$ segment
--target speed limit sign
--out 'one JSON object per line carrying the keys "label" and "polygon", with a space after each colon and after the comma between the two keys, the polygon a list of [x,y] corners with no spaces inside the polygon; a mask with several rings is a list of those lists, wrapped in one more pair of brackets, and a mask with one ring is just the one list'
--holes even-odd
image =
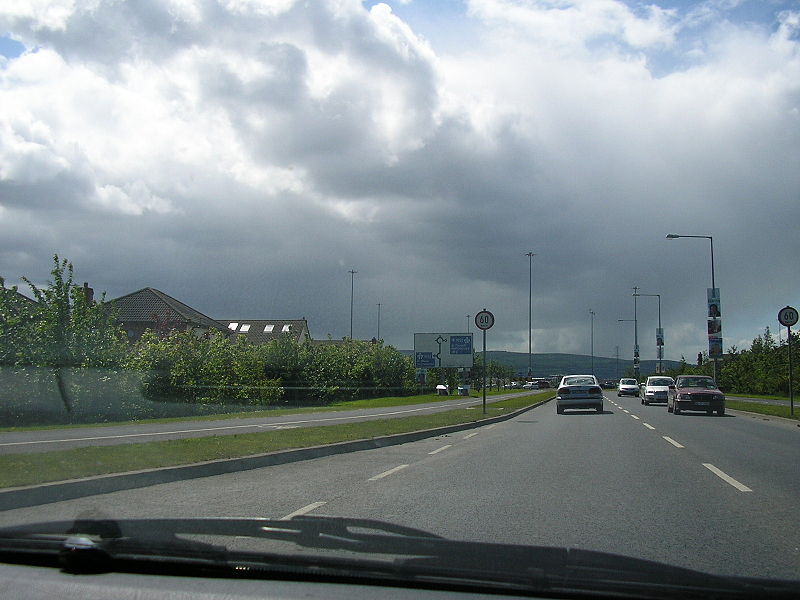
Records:
{"label": "speed limit sign", "polygon": [[475,315],[475,323],[478,328],[485,331],[491,328],[494,324],[494,317],[492,313],[486,310],[483,310]]}
{"label": "speed limit sign", "polygon": [[789,327],[794,326],[798,321],[798,312],[794,307],[787,306],[779,311],[778,315],[778,319],[781,325]]}

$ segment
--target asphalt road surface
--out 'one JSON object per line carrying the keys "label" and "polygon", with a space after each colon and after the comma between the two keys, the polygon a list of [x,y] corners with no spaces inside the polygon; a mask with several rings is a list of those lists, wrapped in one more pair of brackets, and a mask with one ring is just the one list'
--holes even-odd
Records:
{"label": "asphalt road surface", "polygon": [[800,428],[790,421],[753,419],[733,414],[721,417],[690,413],[674,416],[662,405],[642,406],[638,398],[621,398],[608,394],[604,413],[574,410],[558,416],[552,402],[501,423],[411,443],[235,473],[105,494],[0,513],[0,525],[51,519],[99,516],[144,518],[174,516],[254,516],[283,518],[298,514],[341,516],[386,520],[458,539],[583,548],[618,553],[716,573],[800,579],[800,520],[796,517],[800,490],[797,463]]}

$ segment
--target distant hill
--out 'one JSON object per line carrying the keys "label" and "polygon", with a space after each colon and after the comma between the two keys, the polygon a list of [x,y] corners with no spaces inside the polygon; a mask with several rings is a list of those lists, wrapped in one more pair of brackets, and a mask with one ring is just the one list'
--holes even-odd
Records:
{"label": "distant hill", "polygon": [[[531,363],[533,377],[545,377],[555,375],[591,373],[592,357],[588,355],[557,353],[533,353]],[[632,372],[633,362],[629,359],[621,359],[594,356],[594,374],[600,379],[618,379],[624,375],[629,368]],[[487,360],[513,367],[517,375],[526,375],[528,370],[528,353],[500,351],[487,351]],[[640,366],[640,372],[642,376],[654,374],[658,360],[642,360]],[[677,368],[680,362],[672,360],[662,360],[665,369]],[[413,351],[403,350],[404,354],[413,356]]]}

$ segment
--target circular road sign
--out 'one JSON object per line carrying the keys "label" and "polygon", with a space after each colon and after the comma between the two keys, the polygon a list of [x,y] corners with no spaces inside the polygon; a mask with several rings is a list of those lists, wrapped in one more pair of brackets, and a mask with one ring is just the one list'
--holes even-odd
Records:
{"label": "circular road sign", "polygon": [[482,330],[487,330],[491,328],[494,324],[494,316],[490,311],[484,310],[475,315],[475,323],[478,328]]}
{"label": "circular road sign", "polygon": [[794,307],[787,306],[779,311],[778,315],[778,319],[781,324],[785,326],[790,327],[794,325],[798,322],[798,312]]}

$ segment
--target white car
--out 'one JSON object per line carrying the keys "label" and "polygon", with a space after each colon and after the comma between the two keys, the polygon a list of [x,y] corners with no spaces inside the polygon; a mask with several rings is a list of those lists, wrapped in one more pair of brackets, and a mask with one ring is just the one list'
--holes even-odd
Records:
{"label": "white car", "polygon": [[621,379],[618,385],[618,397],[626,395],[639,396],[640,392],[640,388],[636,379],[630,378],[624,378],[626,379]]}
{"label": "white car", "polygon": [[556,399],[557,413],[562,414],[565,409],[596,409],[598,413],[603,413],[603,393],[600,385],[594,375],[568,375],[563,377],[558,387]]}
{"label": "white car", "polygon": [[661,376],[652,376],[647,378],[641,397],[641,403],[645,405],[655,402],[660,402],[667,403],[670,391],[675,389],[675,382],[671,377]]}

